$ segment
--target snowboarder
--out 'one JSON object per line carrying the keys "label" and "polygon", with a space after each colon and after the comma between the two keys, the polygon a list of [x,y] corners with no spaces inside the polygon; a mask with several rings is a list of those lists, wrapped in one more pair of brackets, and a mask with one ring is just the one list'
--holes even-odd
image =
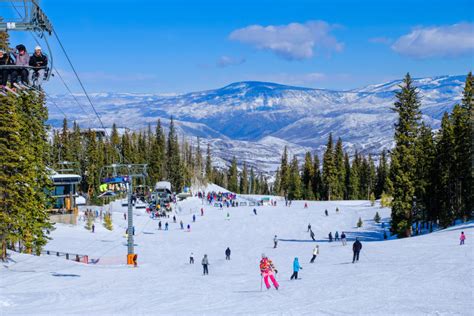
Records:
{"label": "snowboarder", "polygon": [[274,240],[274,248],[277,248],[278,240],[277,235],[275,235],[274,238],[273,242]]}
{"label": "snowboarder", "polygon": [[230,260],[231,251],[229,247],[227,247],[226,251],[225,249],[226,260]]}
{"label": "snowboarder", "polygon": [[299,263],[299,261],[297,257],[295,257],[293,264],[293,274],[291,275],[290,280],[294,280],[293,279],[297,280],[298,278],[298,273],[301,268],[302,270],[302,268]]}
{"label": "snowboarder", "polygon": [[158,224],[158,229],[161,230],[162,228],[162,224],[160,220]]}
{"label": "snowboarder", "polygon": [[316,245],[313,250],[313,255],[310,261],[310,263],[314,263],[314,262],[316,258],[319,253],[319,245]]}
{"label": "snowboarder", "polygon": [[328,212],[326,208],[325,213],[325,215],[328,216]]}
{"label": "snowboarder", "polygon": [[207,254],[205,254],[202,260],[203,271],[203,275],[208,275],[208,267],[209,263],[208,259]]}
{"label": "snowboarder", "polygon": [[314,242],[315,240],[316,242],[315,238],[315,235],[313,231],[311,229],[310,232],[310,236]]}
{"label": "snowboarder", "polygon": [[270,289],[270,284],[268,280],[270,278],[276,290],[278,290],[279,286],[279,285],[274,276],[274,272],[278,273],[271,260],[267,258],[265,254],[262,254],[262,259],[261,259],[259,267],[260,267],[261,275],[262,276],[267,289]]}
{"label": "snowboarder", "polygon": [[253,210],[254,215],[257,215],[257,211],[255,207]]}
{"label": "snowboarder", "polygon": [[308,227],[307,233],[308,232],[312,231],[311,230],[311,224],[309,222]]}
{"label": "snowboarder", "polygon": [[462,230],[460,237],[460,245],[464,245],[464,244],[466,237],[463,231]]}
{"label": "snowboarder", "polygon": [[353,245],[353,261],[352,263],[359,260],[359,255],[362,248],[362,245],[360,241],[359,241],[357,237]]}
{"label": "snowboarder", "polygon": [[92,227],[92,233],[96,232],[95,231],[95,226],[93,223],[91,229]]}
{"label": "snowboarder", "polygon": [[344,247],[347,243],[346,236],[344,232],[343,231],[341,235],[341,240]]}
{"label": "snowboarder", "polygon": [[329,241],[330,242],[334,241],[333,240],[332,234],[331,231],[328,235]]}
{"label": "snowboarder", "polygon": [[169,227],[168,222],[166,222],[165,225],[165,229],[167,232],[168,229],[168,225]]}
{"label": "snowboarder", "polygon": [[194,213],[193,215],[193,222],[197,221],[196,220],[196,217]]}
{"label": "snowboarder", "polygon": [[339,239],[339,235],[338,231],[337,230],[335,234],[334,238],[335,236],[335,241],[338,241]]}
{"label": "snowboarder", "polygon": [[190,255],[189,262],[190,264],[194,264],[194,256],[192,252]]}

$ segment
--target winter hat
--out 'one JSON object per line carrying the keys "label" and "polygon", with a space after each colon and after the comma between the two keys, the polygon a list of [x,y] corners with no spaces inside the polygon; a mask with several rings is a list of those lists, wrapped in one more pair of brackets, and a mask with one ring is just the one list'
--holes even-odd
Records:
{"label": "winter hat", "polygon": [[35,51],[38,50],[42,50],[40,46],[39,45],[35,47]]}
{"label": "winter hat", "polygon": [[16,49],[19,51],[26,51],[26,47],[22,44],[20,44],[16,46]]}

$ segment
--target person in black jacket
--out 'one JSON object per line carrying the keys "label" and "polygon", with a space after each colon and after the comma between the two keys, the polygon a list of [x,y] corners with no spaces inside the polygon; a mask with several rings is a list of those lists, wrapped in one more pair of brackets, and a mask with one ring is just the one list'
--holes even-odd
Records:
{"label": "person in black jacket", "polygon": [[[2,49],[0,49],[0,66],[13,65],[13,61],[7,53]],[[4,69],[0,69],[0,86],[6,86],[8,79],[9,74],[10,76],[11,70],[5,69]]]}
{"label": "person in black jacket", "polygon": [[229,247],[228,247],[225,252],[226,258],[226,260],[230,260],[231,251]]}
{"label": "person in black jacket", "polygon": [[359,255],[362,248],[362,245],[360,241],[359,241],[357,237],[355,241],[353,244],[353,261],[352,263],[359,260]]}
{"label": "person in black jacket", "polygon": [[43,54],[40,46],[36,46],[34,54],[30,57],[29,61],[29,65],[36,68],[32,70],[31,75],[30,82],[32,82],[34,87],[41,89],[42,82],[44,77],[46,68],[48,64],[48,60],[46,55]]}

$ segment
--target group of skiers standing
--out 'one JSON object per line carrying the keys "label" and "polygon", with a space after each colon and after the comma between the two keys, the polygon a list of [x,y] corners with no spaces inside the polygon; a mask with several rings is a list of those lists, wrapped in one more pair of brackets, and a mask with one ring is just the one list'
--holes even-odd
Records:
{"label": "group of skiers standing", "polygon": [[[203,258],[201,261],[201,263],[203,267],[203,275],[208,275],[209,273],[209,269],[208,269],[210,262],[209,264],[209,260],[207,254],[204,254]],[[226,248],[225,253],[226,260],[230,260],[231,251],[229,247]],[[189,264],[194,264],[194,254],[192,253],[191,252],[189,260]]]}

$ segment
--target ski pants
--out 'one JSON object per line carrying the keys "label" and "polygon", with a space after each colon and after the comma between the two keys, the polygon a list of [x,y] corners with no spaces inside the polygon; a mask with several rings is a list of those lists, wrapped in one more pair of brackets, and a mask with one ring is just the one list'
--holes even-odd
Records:
{"label": "ski pants", "polygon": [[29,82],[38,87],[42,87],[40,86],[42,85],[45,73],[45,70],[43,69],[36,69],[38,70],[34,70],[30,71],[29,76]]}
{"label": "ski pants", "polygon": [[10,73],[10,71],[5,69],[1,70],[0,71],[0,84],[1,86],[5,86],[7,83],[8,77]]}
{"label": "ski pants", "polygon": [[12,73],[12,82],[19,82],[27,84],[29,83],[28,78],[29,78],[29,74],[28,69],[24,68],[19,69],[15,70]]}
{"label": "ski pants", "polygon": [[316,259],[317,255],[313,255],[310,261],[310,263],[314,263],[315,259]]}
{"label": "ski pants", "polygon": [[190,257],[190,261],[189,262],[190,264],[194,264],[194,258],[192,257]]}
{"label": "ski pants", "polygon": [[345,246],[347,243],[346,238],[342,238],[344,239],[341,239],[343,245]]}
{"label": "ski pants", "polygon": [[464,240],[460,240],[460,245],[464,245]]}
{"label": "ski pants", "polygon": [[298,272],[296,271],[294,271],[290,279],[290,280],[297,279],[298,279]]}
{"label": "ski pants", "polygon": [[270,272],[263,272],[262,277],[263,275],[264,282],[268,290],[271,287],[268,279],[270,278],[271,281],[276,289],[278,289],[279,285],[274,276],[273,272],[269,271]]}
{"label": "ski pants", "polygon": [[275,241],[274,244],[274,248],[277,248],[277,241]]}
{"label": "ski pants", "polygon": [[230,260],[230,255],[226,255],[226,260]]}
{"label": "ski pants", "polygon": [[359,260],[359,255],[360,251],[354,251],[353,256],[353,264],[354,262]]}
{"label": "ski pants", "polygon": [[203,264],[203,275],[209,274],[208,273],[208,265],[207,264]]}

